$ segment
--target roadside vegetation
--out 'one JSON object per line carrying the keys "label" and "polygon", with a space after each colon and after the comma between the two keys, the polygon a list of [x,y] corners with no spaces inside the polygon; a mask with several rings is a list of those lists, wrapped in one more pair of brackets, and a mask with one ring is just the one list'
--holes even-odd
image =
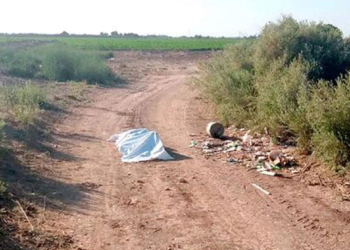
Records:
{"label": "roadside vegetation", "polygon": [[[2,160],[6,154],[5,144],[4,128],[6,124],[5,121],[9,121],[20,124],[20,126],[26,126],[32,124],[37,117],[39,109],[40,102],[44,100],[45,96],[40,88],[34,85],[28,84],[23,85],[0,85],[0,164],[3,164]],[[0,179],[0,199],[5,194],[6,188],[5,183]]]}
{"label": "roadside vegetation", "polygon": [[3,116],[3,119],[9,119],[17,122],[23,125],[28,125],[33,123],[38,114],[40,110],[40,104],[47,100],[47,93],[43,88],[36,85],[29,83],[23,84],[15,85],[14,84],[8,85],[0,86],[0,111]]}
{"label": "roadside vegetation", "polygon": [[66,45],[56,43],[45,45],[21,48],[17,48],[12,45],[4,46],[0,47],[0,61],[5,67],[6,72],[12,76],[30,79],[41,79],[64,82],[65,81],[86,81],[91,84],[97,83],[104,84],[109,84],[117,80],[116,76],[111,71],[108,67],[105,59],[114,55],[107,52],[91,51],[75,49]]}
{"label": "roadside vegetation", "polygon": [[297,145],[302,152],[315,154],[334,170],[341,174],[350,169],[350,77],[348,71],[350,67],[350,40],[343,37],[342,32],[337,28],[328,24],[308,22],[299,22],[287,16],[277,22],[266,24],[257,40],[250,43],[242,41],[234,45],[227,46],[222,52],[202,65],[200,77],[196,80],[197,84],[216,105],[218,115],[223,122],[251,128],[261,132],[267,129],[277,143],[291,143]]}

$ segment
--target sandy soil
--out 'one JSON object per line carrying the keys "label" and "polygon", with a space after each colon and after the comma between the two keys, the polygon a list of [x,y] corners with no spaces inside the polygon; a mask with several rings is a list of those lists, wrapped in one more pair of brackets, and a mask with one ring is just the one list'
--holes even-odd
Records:
{"label": "sandy soil", "polygon": [[[56,216],[47,220],[60,230],[73,235],[79,249],[93,250],[184,249],[208,250],[237,249],[285,250],[294,249],[350,249],[350,204],[339,200],[332,190],[321,186],[311,186],[292,179],[279,179],[248,172],[244,166],[232,165],[213,159],[208,160],[188,147],[192,134],[202,134],[206,124],[212,117],[208,106],[186,82],[195,74],[196,64],[211,55],[207,52],[117,52],[109,64],[119,74],[129,79],[130,83],[117,88],[98,88],[94,90],[92,102],[73,108],[70,113],[54,130],[58,149],[66,155],[65,159],[55,162],[52,167],[54,178],[74,186],[85,187],[78,193],[62,188],[60,195],[66,206]],[[120,161],[120,156],[113,144],[106,141],[112,134],[128,129],[143,127],[156,130],[171,153],[176,157],[176,161],[125,164]],[[269,197],[252,187],[251,183],[256,183],[273,193]]]}

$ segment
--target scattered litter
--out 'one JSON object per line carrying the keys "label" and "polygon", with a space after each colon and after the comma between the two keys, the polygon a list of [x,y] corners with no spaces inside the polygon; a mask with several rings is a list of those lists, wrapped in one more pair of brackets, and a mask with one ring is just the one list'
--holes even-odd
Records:
{"label": "scattered litter", "polygon": [[250,130],[248,130],[242,138],[242,142],[245,143],[249,143],[251,146],[252,142],[253,136],[250,135]]}
{"label": "scattered litter", "polygon": [[114,141],[118,149],[122,154],[122,158],[121,158],[123,162],[136,162],[153,160],[157,159],[162,160],[170,160],[175,159],[169,155],[164,148],[163,144],[159,136],[156,132],[145,129],[134,129],[122,133],[113,135],[108,141]]}
{"label": "scattered litter", "polygon": [[194,140],[192,140],[189,146],[190,147],[196,147],[198,145],[198,141]]}
{"label": "scattered litter", "polygon": [[259,156],[258,159],[258,161],[263,161],[267,160],[267,157],[265,156]]}
{"label": "scattered litter", "polygon": [[[214,123],[209,123],[207,127],[207,133],[211,136],[209,137],[203,134],[199,134],[190,141],[189,147],[196,149],[208,159],[212,158],[219,159],[228,164],[241,164],[246,167],[249,171],[253,169],[261,174],[273,177],[280,176],[286,177],[288,172],[291,173],[299,173],[300,169],[297,166],[297,161],[289,154],[293,154],[294,148],[290,146],[286,147],[272,144],[268,133],[262,134],[254,133],[249,130],[236,128],[233,125],[226,130],[229,131],[229,136],[221,134],[220,138],[215,137],[213,138],[210,128],[214,127]],[[219,124],[219,128],[223,125]],[[224,132],[223,128],[221,131]]]}
{"label": "scattered litter", "polygon": [[225,152],[240,151],[242,150],[242,147],[238,141],[232,142],[234,141],[230,141],[229,143],[225,145]]}
{"label": "scattered litter", "polygon": [[203,149],[203,152],[208,154],[213,153],[216,151],[213,149]]}
{"label": "scattered litter", "polygon": [[270,195],[271,193],[265,190],[256,184],[253,183],[252,186],[253,186],[262,192],[267,195]]}
{"label": "scattered litter", "polygon": [[275,172],[265,171],[261,171],[260,173],[265,175],[272,176],[276,176],[276,173]]}
{"label": "scattered litter", "polygon": [[227,161],[227,163],[235,164],[236,163],[241,163],[242,161],[238,159],[234,158],[228,158]]}
{"label": "scattered litter", "polygon": [[208,134],[209,135],[214,138],[219,138],[223,136],[225,130],[223,125],[220,123],[216,122],[212,122],[208,124],[206,130]]}

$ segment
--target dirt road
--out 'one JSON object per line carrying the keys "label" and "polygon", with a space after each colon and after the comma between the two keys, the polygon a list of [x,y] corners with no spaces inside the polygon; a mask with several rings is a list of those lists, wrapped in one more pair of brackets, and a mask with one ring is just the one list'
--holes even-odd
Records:
{"label": "dirt road", "polygon": [[[76,201],[73,206],[67,205],[54,221],[58,228],[73,235],[79,247],[89,250],[188,249],[204,250],[239,249],[278,249],[283,250],[296,249],[350,249],[350,209],[348,203],[340,203],[331,191],[322,187],[305,186],[298,181],[273,178],[246,171],[245,167],[206,159],[188,147],[191,133],[198,134],[203,131],[206,123],[210,118],[210,112],[197,93],[185,84],[195,71],[197,62],[208,57],[209,53],[165,52],[159,53],[137,52],[117,52],[115,60],[110,62],[113,69],[132,81],[123,87],[94,90],[92,102],[73,109],[64,121],[55,128],[59,148],[72,156],[72,160],[59,162],[53,167],[62,181],[82,185],[88,190],[83,200],[66,190],[62,195]],[[170,152],[177,157],[173,162],[155,162],[131,164],[122,164],[113,144],[106,141],[112,134],[131,128],[145,127],[157,131]],[[270,191],[273,195],[267,196],[252,187],[251,183],[257,183]]]}

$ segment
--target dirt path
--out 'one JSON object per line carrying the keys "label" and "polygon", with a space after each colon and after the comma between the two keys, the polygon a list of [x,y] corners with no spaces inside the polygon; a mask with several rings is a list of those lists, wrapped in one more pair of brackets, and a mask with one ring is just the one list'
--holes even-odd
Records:
{"label": "dirt path", "polygon": [[[111,66],[118,72],[132,80],[131,84],[123,88],[95,89],[92,103],[71,110],[71,114],[56,128],[58,146],[73,156],[75,160],[59,162],[54,167],[63,181],[84,186],[89,190],[86,198],[73,208],[66,207],[55,221],[60,229],[73,234],[80,247],[87,250],[146,249],[211,249],[215,250],[230,249],[350,249],[349,205],[338,201],[330,190],[320,187],[305,186],[296,181],[276,179],[247,172],[243,167],[205,159],[187,146],[191,140],[190,133],[201,133],[209,117],[206,107],[198,98],[198,94],[185,84],[195,70],[196,63],[209,55],[204,53],[169,52],[165,53],[118,52]],[[144,127],[158,131],[165,144],[176,157],[176,161],[129,164],[122,164],[113,144],[106,141],[110,135],[126,129]],[[266,196],[252,187],[251,183],[257,183],[272,192],[272,196]],[[69,196],[75,195],[68,192],[63,194]]]}

